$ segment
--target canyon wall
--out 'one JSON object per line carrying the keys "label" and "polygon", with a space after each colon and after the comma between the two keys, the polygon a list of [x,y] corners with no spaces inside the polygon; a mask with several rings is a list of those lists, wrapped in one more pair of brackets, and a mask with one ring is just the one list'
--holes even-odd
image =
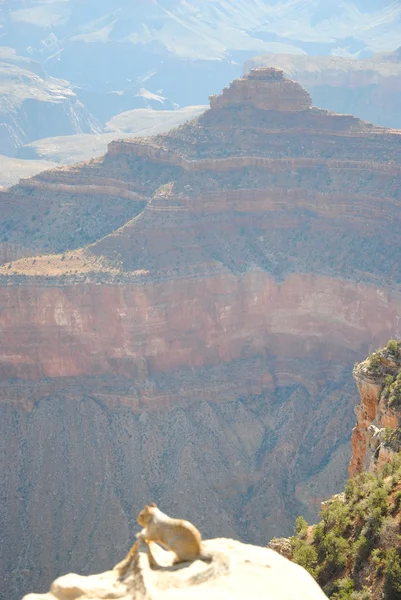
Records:
{"label": "canyon wall", "polygon": [[349,469],[350,475],[353,476],[365,470],[380,472],[385,464],[391,461],[401,448],[401,441],[399,428],[401,421],[401,343],[391,339],[387,346],[373,353],[364,361],[355,365],[353,373],[357,384],[360,397],[360,402],[356,408],[357,423],[352,432],[352,457]]}
{"label": "canyon wall", "polygon": [[106,156],[84,164],[45,172],[0,194],[0,236],[4,263],[0,268],[0,395],[3,486],[0,525],[7,541],[0,549],[0,572],[9,598],[16,598],[29,589],[45,590],[54,577],[70,570],[106,569],[126,552],[136,530],[135,515],[144,502],[154,500],[165,510],[192,520],[206,536],[232,536],[264,545],[271,536],[289,533],[299,512],[314,520],[322,500],[340,489],[346,477],[357,392],[351,376],[352,364],[400,332],[401,302],[399,248],[401,134],[311,107],[308,93],[277,70],[261,69],[233,84],[196,120],[153,139],[113,142]]}

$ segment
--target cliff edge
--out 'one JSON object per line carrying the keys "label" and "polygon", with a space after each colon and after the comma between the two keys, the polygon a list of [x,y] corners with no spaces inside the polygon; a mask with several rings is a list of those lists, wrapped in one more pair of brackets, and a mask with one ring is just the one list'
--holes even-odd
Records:
{"label": "cliff edge", "polygon": [[269,547],[304,567],[318,582],[331,600],[399,600],[401,590],[401,539],[399,534],[401,517],[401,430],[399,426],[401,411],[401,341],[390,340],[386,346],[371,354],[363,361],[355,365],[353,372],[362,401],[356,408],[357,424],[353,431],[350,471],[351,476],[343,491],[322,503],[319,523],[309,526],[303,517],[298,517],[295,524],[295,535],[291,538],[277,538],[270,541]]}
{"label": "cliff edge", "polygon": [[152,543],[152,560],[148,559],[147,547],[143,542],[133,559],[131,567],[123,578],[119,576],[117,567],[110,571],[86,577],[74,574],[68,574],[55,580],[47,594],[28,594],[23,600],[99,600],[109,598],[125,600],[157,600],[161,599],[188,600],[204,598],[205,594],[209,600],[228,598],[232,600],[245,598],[248,600],[266,598],[270,600],[322,600],[326,597],[314,580],[304,569],[269,549],[245,544],[229,539],[215,539],[204,542],[206,551],[215,552],[222,552],[229,557],[230,566],[227,571],[208,577],[208,565],[201,561],[172,565],[167,552]]}
{"label": "cliff edge", "polygon": [[390,340],[387,346],[373,353],[365,360],[354,367],[353,374],[356,381],[361,400],[355,411],[357,418],[357,426],[353,429],[352,440],[352,458],[349,471],[352,476],[365,470],[374,471],[381,471],[383,465],[391,461],[401,448],[400,428],[401,410],[401,341]]}

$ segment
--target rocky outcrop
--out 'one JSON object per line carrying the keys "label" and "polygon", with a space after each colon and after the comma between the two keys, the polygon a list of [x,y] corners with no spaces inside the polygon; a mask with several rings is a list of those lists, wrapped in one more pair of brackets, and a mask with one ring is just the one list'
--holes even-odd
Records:
{"label": "rocky outcrop", "polygon": [[[0,267],[1,326],[0,387],[0,437],[7,480],[0,526],[7,543],[0,547],[0,569],[10,596],[17,598],[29,589],[48,589],[49,582],[66,571],[105,569],[128,547],[133,531],[132,513],[150,496],[172,512],[182,505],[191,521],[205,523],[205,534],[239,538],[264,545],[270,537],[289,533],[298,513],[314,520],[323,499],[338,491],[346,477],[355,393],[350,375],[352,364],[399,332],[401,266],[397,250],[399,243],[401,134],[308,106],[308,97],[299,85],[287,81],[280,72],[260,71],[234,85],[198,119],[152,139],[114,142],[104,158],[47,172],[0,194],[0,240],[14,248],[23,242],[25,256]],[[24,568],[16,574],[14,566],[16,555]],[[254,104],[247,90],[260,90]],[[186,499],[196,496],[196,507]],[[238,103],[233,92],[241,90]]]}
{"label": "rocky outcrop", "polygon": [[350,465],[350,475],[354,476],[364,470],[381,470],[384,464],[390,462],[401,448],[398,429],[401,422],[401,343],[392,340],[385,348],[374,353],[361,363],[355,366],[353,373],[356,380],[361,401],[356,408],[357,423],[352,434],[352,459]]}
{"label": "rocky outcrop", "polygon": [[262,68],[253,70],[243,78],[232,82],[229,88],[225,88],[220,96],[212,96],[210,100],[211,109],[220,109],[228,107],[243,106],[252,106],[257,109],[266,110],[276,110],[285,112],[289,112],[309,109],[312,105],[312,100],[310,96],[301,86],[290,80],[285,79],[282,71],[272,68]]}
{"label": "rocky outcrop", "polygon": [[383,126],[401,128],[401,118],[398,108],[401,89],[401,69],[400,48],[392,53],[380,53],[369,58],[361,59],[339,56],[314,56],[290,54],[268,54],[256,57],[245,64],[245,73],[256,67],[271,67],[283,70],[286,76],[294,79],[307,89],[312,97],[314,105],[341,113],[352,114],[366,120]]}
{"label": "rocky outcrop", "polygon": [[271,600],[323,600],[326,596],[308,573],[301,567],[292,563],[275,552],[269,549],[248,545],[229,539],[217,539],[204,542],[206,552],[215,553],[226,557],[228,567],[211,572],[213,567],[199,560],[192,563],[182,563],[173,567],[169,554],[154,544],[150,545],[152,560],[148,559],[147,546],[142,543],[133,558],[131,566],[126,576],[121,579],[118,575],[118,566],[112,571],[86,577],[74,574],[65,575],[52,583],[49,593],[43,594],[28,594],[23,600],[74,600],[75,598],[97,600],[108,598],[128,600],[160,600],[169,598],[189,600],[205,596],[216,600],[225,595],[233,599],[249,598],[255,600],[265,596],[267,589]]}

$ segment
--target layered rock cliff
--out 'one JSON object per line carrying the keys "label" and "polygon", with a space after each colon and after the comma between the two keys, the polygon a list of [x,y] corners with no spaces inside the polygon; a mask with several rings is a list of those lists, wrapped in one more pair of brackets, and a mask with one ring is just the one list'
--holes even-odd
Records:
{"label": "layered rock cliff", "polygon": [[0,525],[8,542],[0,547],[0,571],[10,598],[30,589],[47,589],[51,579],[67,571],[105,569],[127,548],[135,527],[133,516],[150,496],[174,513],[179,505],[187,518],[204,525],[205,534],[235,536],[258,544],[290,530],[297,513],[314,517],[322,500],[339,489],[346,476],[355,394],[349,372],[354,361],[399,333],[401,272],[397,249],[399,244],[401,134],[311,107],[309,94],[278,72],[267,68],[231,84],[201,117],[167,134],[144,140],[112,142],[105,157],[82,165],[45,172],[0,194],[2,256],[1,285],[0,434],[5,479]]}
{"label": "layered rock cliff", "polygon": [[353,372],[360,396],[360,403],[356,409],[357,423],[352,435],[352,458],[350,466],[350,475],[353,476],[365,470],[380,472],[385,464],[392,461],[395,454],[399,452],[401,448],[400,426],[401,420],[401,343],[391,339],[387,346],[373,353],[364,361],[356,365]]}

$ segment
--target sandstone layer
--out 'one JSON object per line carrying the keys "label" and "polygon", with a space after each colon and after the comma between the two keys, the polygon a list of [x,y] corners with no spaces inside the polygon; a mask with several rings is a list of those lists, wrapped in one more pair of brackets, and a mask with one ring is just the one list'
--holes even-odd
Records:
{"label": "sandstone layer", "polygon": [[180,506],[188,519],[204,525],[205,535],[223,535],[265,545],[272,535],[289,534],[299,512],[313,520],[322,500],[339,490],[345,478],[350,452],[349,439],[356,396],[350,374],[353,362],[399,333],[401,308],[399,247],[401,134],[312,107],[308,93],[275,70],[258,70],[224,91],[198,119],[153,139],[113,142],[104,158],[40,174],[0,194],[0,241],[4,265],[0,268],[1,325],[0,392],[2,463],[5,484],[0,513],[0,527],[7,541],[0,549],[2,583],[11,599],[32,588],[46,590],[51,580],[67,571],[104,569],[128,547],[136,528],[133,516],[150,497],[174,514]]}
{"label": "sandstone layer", "polygon": [[253,58],[245,64],[245,72],[256,67],[267,66],[282,69],[287,77],[293,78],[304,86],[312,96],[315,105],[342,113],[351,113],[365,120],[384,126],[401,128],[401,118],[399,108],[399,100],[401,92],[401,47],[396,52],[375,54],[370,58],[358,59],[342,56],[313,56],[289,54],[267,54]]}

